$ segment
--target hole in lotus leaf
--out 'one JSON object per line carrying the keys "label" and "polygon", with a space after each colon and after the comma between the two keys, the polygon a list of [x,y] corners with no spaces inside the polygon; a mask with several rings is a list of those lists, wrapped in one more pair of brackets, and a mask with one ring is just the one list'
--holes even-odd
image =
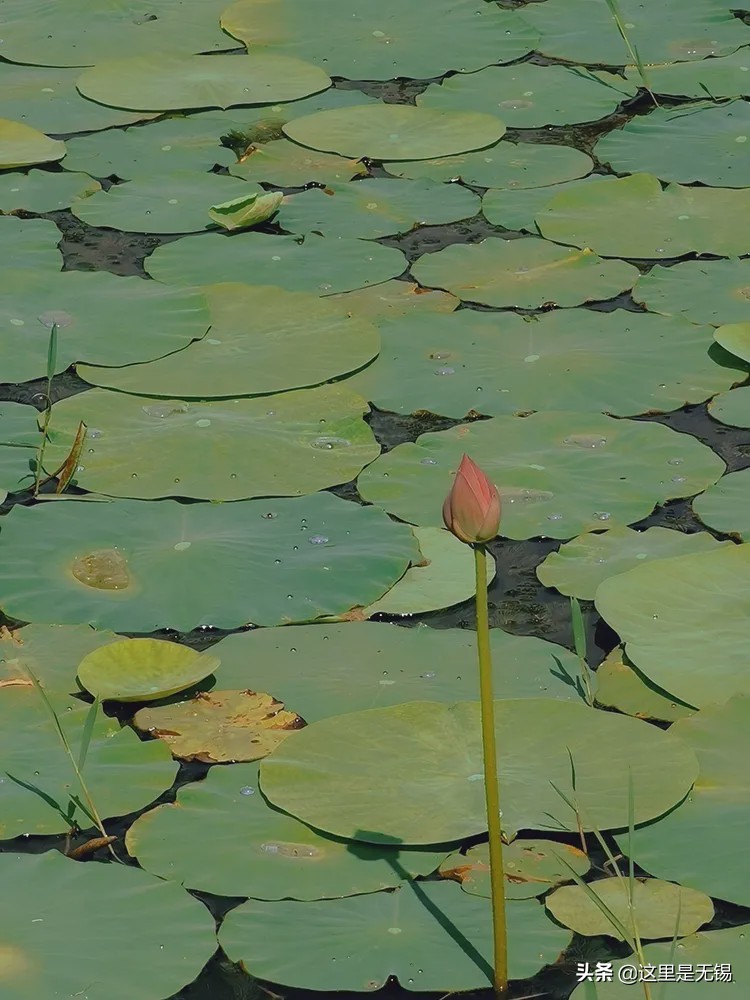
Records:
{"label": "hole in lotus leaf", "polygon": [[38,320],[45,326],[49,328],[56,326],[61,329],[70,325],[73,321],[73,317],[67,312],[60,310],[47,311],[39,315]]}
{"label": "hole in lotus leaf", "polygon": [[188,412],[188,404],[184,403],[171,403],[159,403],[147,405],[142,407],[143,412],[151,416],[159,418],[164,418],[176,414]]}
{"label": "hole in lotus leaf", "polygon": [[316,860],[324,857],[324,853],[320,849],[306,844],[298,843],[274,842],[261,843],[261,850],[266,853],[285,858],[305,859]]}
{"label": "hole in lotus leaf", "polygon": [[607,442],[606,438],[598,434],[574,434],[566,436],[563,440],[563,444],[574,446],[581,448],[595,448],[604,447]]}
{"label": "hole in lotus leaf", "polygon": [[82,584],[93,589],[106,590],[124,590],[130,585],[130,577],[126,557],[116,548],[111,549],[101,549],[75,558],[72,563],[71,568],[72,575]]}
{"label": "hole in lotus leaf", "polygon": [[524,503],[549,500],[554,497],[554,493],[546,490],[541,490],[522,487],[507,486],[503,486],[502,491],[502,502],[507,503],[523,502]]}
{"label": "hole in lotus leaf", "polygon": [[343,447],[349,447],[351,443],[348,439],[330,436],[321,436],[314,439],[309,443],[311,447],[324,450],[330,450]]}

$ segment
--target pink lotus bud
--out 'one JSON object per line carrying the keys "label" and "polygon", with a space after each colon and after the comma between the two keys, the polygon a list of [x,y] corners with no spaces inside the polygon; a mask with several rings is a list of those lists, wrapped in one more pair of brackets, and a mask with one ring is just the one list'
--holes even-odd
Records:
{"label": "pink lotus bud", "polygon": [[443,505],[443,518],[445,525],[457,538],[466,543],[482,543],[490,540],[498,534],[501,510],[500,498],[497,489],[484,473],[465,453],[455,476],[454,483]]}

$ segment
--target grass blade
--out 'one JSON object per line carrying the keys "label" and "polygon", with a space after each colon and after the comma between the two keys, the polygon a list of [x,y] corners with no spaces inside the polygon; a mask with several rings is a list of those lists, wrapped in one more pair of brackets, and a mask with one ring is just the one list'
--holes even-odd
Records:
{"label": "grass blade", "polygon": [[100,705],[100,701],[98,695],[91,705],[87,714],[82,733],[78,761],[78,770],[83,771],[96,719]]}
{"label": "grass blade", "polygon": [[587,660],[587,647],[585,626],[579,600],[575,597],[570,597],[572,628],[575,651],[580,663],[581,675],[585,691],[585,701],[593,707],[594,701],[591,674]]}
{"label": "grass blade", "polygon": [[654,104],[658,107],[658,102],[650,86],[645,66],[639,54],[636,46],[631,42],[626,29],[624,20],[617,0],[605,0],[618,31],[624,43],[631,60],[636,66],[643,85],[649,94]]}

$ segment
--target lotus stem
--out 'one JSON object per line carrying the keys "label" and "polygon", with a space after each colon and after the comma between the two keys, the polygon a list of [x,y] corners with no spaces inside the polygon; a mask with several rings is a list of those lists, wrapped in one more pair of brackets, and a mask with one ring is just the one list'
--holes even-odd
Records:
{"label": "lotus stem", "polygon": [[494,975],[493,984],[496,997],[506,999],[508,990],[507,941],[502,836],[493,693],[492,686],[492,670],[489,633],[487,586],[485,546],[481,543],[474,543],[476,580],[476,619],[480,685],[481,726],[484,763],[484,779],[488,826],[494,956]]}

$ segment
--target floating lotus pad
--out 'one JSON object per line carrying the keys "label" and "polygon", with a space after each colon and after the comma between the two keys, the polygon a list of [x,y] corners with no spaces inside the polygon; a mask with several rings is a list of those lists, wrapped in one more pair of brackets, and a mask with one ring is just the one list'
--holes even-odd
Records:
{"label": "floating lotus pad", "polygon": [[714,419],[733,426],[742,427],[750,427],[750,387],[735,389],[727,393],[720,394],[712,399],[708,408],[709,413]]}
{"label": "floating lotus pad", "polygon": [[[375,707],[384,707],[427,698],[448,703],[477,697],[475,634],[462,629],[433,629],[423,625],[409,629],[374,622],[352,622],[345,624],[300,625],[292,630],[263,629],[226,636],[214,648],[222,662],[221,685],[271,691],[276,697],[294,706],[308,723],[333,715]],[[563,647],[531,636],[514,636],[497,629],[490,630],[495,692],[509,698],[551,698],[579,701],[580,667],[576,656]]]}
{"label": "floating lotus pad", "polygon": [[[585,874],[590,868],[589,858],[580,849],[555,841],[518,838],[503,847],[503,864],[506,899],[525,899],[540,896],[559,883],[571,880],[570,868],[579,875]],[[488,844],[481,844],[471,848],[464,854],[455,854],[446,859],[440,867],[440,875],[459,882],[463,890],[469,894],[491,898],[489,855]]]}
{"label": "floating lotus pad", "polygon": [[1,402],[0,407],[0,486],[6,491],[15,491],[28,488],[34,484],[38,451],[41,444],[41,435],[36,424],[37,411],[31,407],[13,402]]}
{"label": "floating lotus pad", "polygon": [[51,320],[56,320],[59,327],[56,372],[62,372],[77,360],[107,365],[121,365],[150,360],[183,347],[192,340],[203,336],[211,323],[204,295],[194,289],[176,290],[135,277],[123,277],[104,272],[69,271],[57,273],[27,268],[22,270],[4,269],[0,285],[3,303],[0,313],[0,364],[3,378],[9,382],[22,382],[45,375]]}
{"label": "floating lotus pad", "polygon": [[596,605],[599,612],[624,641],[627,654],[637,667],[655,683],[687,703],[698,707],[728,698],[736,692],[750,692],[750,677],[747,672],[744,623],[750,604],[750,545],[731,545],[710,551],[650,562],[605,581],[597,590]]}
{"label": "floating lotus pad", "polygon": [[[620,0],[617,8],[630,44],[634,47],[643,63],[701,60],[708,56],[719,56],[729,53],[750,42],[750,32],[745,34],[723,0],[664,0],[657,9],[646,11],[639,0]],[[524,7],[524,18],[542,35],[537,49],[545,55],[573,62],[613,65],[622,65],[632,60],[608,5],[595,0],[552,0],[542,7]]]}
{"label": "floating lotus pad", "polygon": [[[51,850],[41,854],[3,854],[0,863],[3,882],[17,901],[12,915],[6,908],[0,931],[3,941],[3,992],[5,1000],[35,1000],[56,995],[94,997],[97,983],[106,983],[107,997],[113,1000],[128,1000],[136,995],[143,1000],[159,1000],[193,981],[215,949],[214,919],[204,906],[183,889],[124,864],[80,864]],[[92,955],[90,944],[95,938],[100,945]]]}
{"label": "floating lotus pad", "polygon": [[462,180],[466,183],[486,187],[512,190],[550,185],[582,177],[593,169],[593,161],[586,154],[566,146],[503,142],[490,148],[460,156],[443,155],[438,158],[402,163],[384,163],[385,168],[391,173],[402,177],[431,179],[438,181]]}
{"label": "floating lotus pad", "polygon": [[[649,66],[647,73],[650,85],[657,94],[689,97],[703,100],[709,94],[715,97],[739,97],[750,94],[750,81],[746,75],[750,68],[747,48],[743,47],[729,55],[720,58],[702,59],[691,62],[667,62],[661,65]],[[640,82],[637,67],[631,66],[626,68],[627,80],[637,86]]]}
{"label": "floating lotus pad", "polygon": [[145,260],[144,267],[158,281],[180,285],[209,284],[215,282],[246,281],[250,276],[255,284],[271,284],[295,291],[307,291],[319,295],[333,294],[378,284],[403,273],[407,265],[406,257],[397,249],[363,241],[339,239],[310,235],[301,240],[297,237],[250,233],[232,237],[216,234],[184,239],[160,247]]}
{"label": "floating lotus pad", "polygon": [[45,134],[23,123],[0,118],[0,169],[12,168],[59,160],[64,156],[66,151],[64,143],[50,138]]}
{"label": "floating lotus pad", "polygon": [[[440,503],[448,491],[462,453],[470,453],[501,490],[505,503],[501,528],[503,536],[518,539],[540,536],[570,538],[584,531],[632,523],[645,517],[655,505],[676,496],[691,496],[719,478],[724,465],[715,453],[688,435],[679,434],[660,424],[616,420],[597,414],[542,412],[526,417],[503,416],[420,436],[417,442],[401,444],[369,466],[357,479],[361,497],[416,525],[434,525],[440,522]],[[683,482],[673,483],[671,459],[682,459],[679,469]]]}
{"label": "floating lotus pad", "polygon": [[[750,223],[750,190],[697,187],[688,187],[672,184],[663,190],[657,178],[648,174],[636,174],[625,178],[611,179],[558,194],[536,215],[536,222],[543,236],[560,243],[589,248],[602,255],[636,258],[677,257],[691,252],[731,257],[750,252],[750,237],[746,236],[745,222]],[[648,215],[649,227],[643,227],[642,221]]]}
{"label": "floating lotus pad", "polygon": [[0,173],[0,211],[8,213],[20,210],[38,213],[45,213],[69,207],[73,202],[86,198],[101,190],[101,185],[86,174],[78,173],[63,173],[40,170],[33,170],[27,173]]}
{"label": "floating lotus pad", "polygon": [[560,125],[596,121],[614,112],[621,103],[635,96],[638,87],[611,73],[595,73],[583,67],[541,66],[531,63],[520,63],[507,67],[491,66],[478,72],[457,74],[444,79],[441,84],[432,84],[416,98],[418,106],[458,111],[473,110],[499,115],[509,128],[535,128],[547,125]]}
{"label": "floating lotus pad", "polygon": [[645,115],[632,118],[620,129],[607,133],[596,144],[594,153],[601,162],[608,163],[617,173],[647,172],[665,180],[688,184],[696,181],[708,185],[738,188],[750,185],[750,166],[744,144],[750,137],[750,107],[742,100],[719,106],[708,103],[668,108],[657,108]]}
{"label": "floating lotus pad", "polygon": [[750,470],[744,469],[724,476],[693,502],[693,509],[703,523],[713,530],[737,536],[746,541],[750,540]]}
{"label": "floating lotus pad", "polygon": [[[2,799],[0,806],[0,840],[10,839],[23,835],[57,834],[68,832],[73,822],[85,830],[94,826],[78,802],[85,801],[70,759],[64,749],[47,705],[33,684],[4,686],[0,700],[1,737],[0,742],[3,764]],[[101,818],[122,816],[145,807],[171,786],[177,770],[166,748],[157,743],[141,741],[133,731],[99,711],[93,725],[85,763],[85,781]],[[47,693],[76,760],[85,737],[89,706],[66,696]]]}
{"label": "floating lotus pad", "polygon": [[[640,866],[656,877],[679,881],[683,885],[742,906],[750,905],[750,865],[743,835],[749,818],[750,786],[746,764],[750,741],[750,699],[746,696],[736,696],[723,705],[710,705],[692,717],[675,723],[672,730],[681,741],[695,751],[700,765],[700,774],[692,791],[681,805],[659,821],[636,830],[632,839],[632,855]],[[620,850],[628,851],[627,838],[619,837]]]}
{"label": "floating lotus pad", "polygon": [[557,184],[525,189],[501,190],[489,189],[484,195],[482,201],[482,213],[491,224],[513,230],[525,231],[539,236],[539,231],[534,218],[557,194],[607,179],[606,175],[592,174],[584,177]]}
{"label": "floating lotus pad", "polygon": [[220,659],[207,652],[200,653],[176,643],[149,638],[129,638],[99,646],[86,655],[78,666],[78,680],[82,686],[101,700],[114,699],[121,701],[148,701],[167,696],[186,689],[214,673],[220,664]]}
{"label": "floating lotus pad", "polygon": [[538,38],[528,24],[514,13],[469,0],[413,0],[406,6],[395,0],[385,0],[375,9],[364,0],[329,0],[312,8],[302,0],[242,0],[225,9],[220,21],[224,30],[247,45],[252,54],[265,51],[293,54],[325,67],[330,74],[356,80],[389,80],[395,77],[428,78],[441,75],[450,70],[475,70],[496,62],[511,62],[531,52]]}
{"label": "floating lotus pad", "polygon": [[[163,363],[114,368],[79,367],[79,374],[88,381],[119,389],[185,399],[273,393],[318,384],[360,368],[377,355],[381,343],[377,330],[367,320],[348,313],[338,302],[273,287],[227,283],[204,287],[211,312],[211,328],[205,337],[163,359]],[[280,406],[242,403],[245,413],[273,417],[286,413],[292,420],[309,424],[313,414],[299,402],[307,400],[324,409],[333,408],[348,425],[362,413],[361,400],[355,400],[346,386],[279,401]],[[274,474],[287,474],[295,470],[278,468],[274,462]],[[322,413],[313,421],[326,420],[329,415]],[[365,442],[372,442],[372,437],[359,435]],[[321,424],[317,432],[329,432]]]}
{"label": "floating lotus pad", "polygon": [[595,699],[598,704],[610,708],[614,708],[623,713],[641,718],[654,719],[672,722],[694,714],[694,710],[680,702],[668,693],[655,686],[632,665],[619,646],[615,648],[596,669]]}
{"label": "floating lotus pad", "polygon": [[364,400],[337,383],[310,390],[283,394],[271,402],[268,398],[186,403],[180,400],[149,401],[141,397],[99,389],[55,403],[50,434],[52,445],[44,454],[47,469],[58,468],[70,451],[81,419],[89,429],[74,479],[77,486],[105,495],[147,498],[178,496],[215,500],[237,500],[257,496],[303,495],[351,480],[381,451],[363,415],[368,409]]}
{"label": "floating lotus pad", "polygon": [[[489,901],[460,892],[458,885],[431,883],[407,883],[397,890],[318,902],[274,902],[248,901],[230,912],[223,921],[218,940],[231,961],[241,962],[251,975],[283,985],[323,991],[354,991],[371,993],[383,987],[392,975],[405,990],[447,992],[486,988],[492,977],[492,921]],[[536,899],[513,902],[507,907],[509,974],[514,980],[531,976],[546,964],[554,963],[570,941],[570,933],[552,922]]]}
{"label": "floating lotus pad", "polygon": [[62,269],[63,259],[57,247],[62,235],[59,229],[51,221],[38,219],[22,220],[15,217],[0,216],[0,254],[3,260],[12,260],[14,268],[28,267],[40,271],[58,271]]}
{"label": "floating lotus pad", "polygon": [[[16,506],[3,521],[4,578],[0,569],[0,604],[10,617],[41,622],[74,623],[86,621],[100,628],[145,632],[168,626],[185,632],[203,623],[230,629],[246,623],[272,625],[340,614],[354,606],[371,604],[401,577],[411,561],[420,557],[410,528],[391,521],[382,511],[353,504],[325,492],[304,498],[263,500],[219,505],[163,501],[154,505],[128,499],[109,503],[71,500],[31,508]],[[326,533],[331,545],[311,544],[308,539]],[[50,558],[48,538],[57,538],[54,558]]]}
{"label": "floating lotus pad", "polygon": [[78,89],[86,97],[103,104],[134,110],[159,111],[208,108],[226,108],[236,105],[291,101],[328,88],[332,82],[324,70],[295,58],[258,53],[245,57],[235,55],[181,56],[160,53],[108,59],[83,72],[77,82]]}
{"label": "floating lotus pad", "polygon": [[288,122],[282,129],[288,137],[301,145],[358,159],[364,157],[381,160],[409,160],[445,156],[491,146],[503,136],[506,128],[500,119],[490,115],[471,112],[446,112],[395,104],[371,105],[324,111]]}
{"label": "floating lotus pad", "polygon": [[447,316],[415,315],[393,322],[381,330],[383,345],[377,361],[350,380],[350,387],[382,409],[406,413],[423,410],[458,418],[472,412],[494,415],[555,408],[568,411],[599,410],[621,415],[665,411],[706,398],[746,377],[745,365],[715,348],[709,328],[698,328],[678,318],[659,317],[618,310],[611,313],[572,309],[550,313],[529,321],[515,315],[462,310]]}
{"label": "floating lotus pad", "polygon": [[621,261],[604,261],[589,250],[572,250],[535,238],[507,240],[489,238],[477,244],[453,244],[434,253],[425,254],[411,268],[411,273],[422,285],[444,288],[464,300],[499,307],[538,308],[549,300],[560,306],[572,306],[595,299],[608,299],[632,287],[640,274],[636,268]]}
{"label": "floating lotus pad", "polygon": [[[553,587],[563,594],[585,600],[593,600],[598,587],[605,579],[631,569],[647,561],[713,550],[719,546],[730,544],[718,542],[710,535],[700,532],[689,534],[661,527],[653,527],[639,532],[626,527],[615,527],[608,531],[585,534],[565,544],[556,552],[550,553],[537,569],[537,577],[547,587]],[[712,485],[709,492],[718,488]]]}
{"label": "floating lotus pad", "polygon": [[726,350],[750,364],[750,323],[737,323],[720,326],[715,332],[714,339]]}
{"label": "floating lotus pad", "polygon": [[76,674],[79,663],[90,653],[110,643],[121,640],[119,636],[111,632],[97,631],[86,625],[28,625],[15,631],[0,631],[0,688],[18,683],[29,687],[29,670],[33,673],[46,692],[57,695],[79,693],[79,687],[76,682]]}
{"label": "floating lotus pad", "polygon": [[683,316],[693,322],[719,325],[744,323],[750,315],[750,259],[688,261],[669,267],[656,266],[640,277],[633,291],[633,298],[651,311]]}
{"label": "floating lotus pad", "polygon": [[[129,853],[149,872],[198,890],[228,896],[240,895],[269,900],[290,899],[314,900],[367,893],[397,886],[407,876],[431,874],[445,857],[447,850],[409,850],[361,845],[353,852],[351,843],[318,832],[270,806],[258,790],[258,764],[238,764],[230,768],[212,768],[204,780],[181,787],[175,803],[161,805],[140,817],[128,831],[126,841]],[[209,841],[213,849],[205,850]]]}
{"label": "floating lotus pad", "polygon": [[373,178],[354,183],[345,183],[311,190],[287,197],[280,210],[277,220],[282,229],[297,233],[321,232],[327,236],[373,238],[404,233],[422,224],[445,224],[479,214],[481,202],[475,194],[458,185],[448,186],[425,180],[397,180],[385,178]]}
{"label": "floating lotus pad", "polygon": [[628,878],[623,876],[600,879],[588,883],[588,891],[579,885],[562,886],[545,899],[546,908],[558,922],[585,936],[605,935],[624,940],[623,936],[600,906],[588,893],[593,893],[632,936],[634,925],[641,939],[685,937],[713,919],[714,907],[710,898],[701,892],[656,879],[635,879],[631,890]]}
{"label": "floating lotus pad", "polygon": [[334,154],[322,153],[299,146],[286,139],[282,138],[251,147],[241,160],[231,166],[229,171],[232,175],[256,182],[267,182],[282,186],[301,186],[310,182],[330,184],[347,181],[354,177],[367,174],[367,166],[356,160],[343,158]]}
{"label": "floating lotus pad", "polygon": [[461,302],[448,293],[439,290],[425,289],[413,283],[399,280],[392,280],[378,285],[329,297],[330,302],[344,307],[346,311],[369,320],[379,327],[390,321],[422,312],[433,313],[449,313],[455,310]]}

